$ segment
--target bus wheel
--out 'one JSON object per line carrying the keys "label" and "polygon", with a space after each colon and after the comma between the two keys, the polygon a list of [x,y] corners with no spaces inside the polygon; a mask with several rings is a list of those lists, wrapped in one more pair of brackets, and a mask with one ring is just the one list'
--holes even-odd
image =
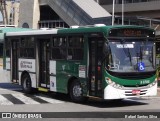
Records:
{"label": "bus wheel", "polygon": [[28,93],[32,93],[32,89],[30,76],[28,74],[24,74],[22,77],[22,88],[24,92],[25,93],[30,94]]}
{"label": "bus wheel", "polygon": [[73,81],[70,86],[69,93],[72,100],[72,101],[77,102],[84,102],[87,98],[83,96],[83,93],[82,88],[78,79],[77,79]]}

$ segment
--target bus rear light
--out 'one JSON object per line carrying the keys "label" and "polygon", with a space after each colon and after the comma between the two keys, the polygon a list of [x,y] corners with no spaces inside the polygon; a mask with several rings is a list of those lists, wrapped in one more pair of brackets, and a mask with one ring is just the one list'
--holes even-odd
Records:
{"label": "bus rear light", "polygon": [[102,67],[98,66],[98,72],[102,69],[100,68]]}

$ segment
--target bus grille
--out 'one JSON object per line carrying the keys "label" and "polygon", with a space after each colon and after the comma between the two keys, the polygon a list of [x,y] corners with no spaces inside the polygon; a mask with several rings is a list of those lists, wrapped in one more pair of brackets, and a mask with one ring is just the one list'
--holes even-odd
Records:
{"label": "bus grille", "polygon": [[147,84],[143,85],[122,85],[125,87],[143,87],[149,85]]}
{"label": "bus grille", "polygon": [[[137,94],[132,94],[132,90],[128,90],[130,91],[125,91],[125,96],[137,96]],[[139,95],[142,96],[140,95],[145,95],[147,92],[147,90],[141,90]]]}

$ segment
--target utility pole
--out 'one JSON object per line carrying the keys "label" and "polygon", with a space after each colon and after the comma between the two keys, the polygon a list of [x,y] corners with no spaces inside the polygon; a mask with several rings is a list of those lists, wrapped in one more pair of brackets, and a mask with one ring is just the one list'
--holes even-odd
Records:
{"label": "utility pole", "polygon": [[122,0],[122,25],[124,25],[124,0]]}
{"label": "utility pole", "polygon": [[8,19],[6,7],[6,1],[4,0],[0,0],[0,10],[2,14],[3,20],[3,24],[6,25],[8,24]]}
{"label": "utility pole", "polygon": [[115,5],[115,0],[113,0],[113,4],[112,13],[112,27],[114,24],[114,17]]}

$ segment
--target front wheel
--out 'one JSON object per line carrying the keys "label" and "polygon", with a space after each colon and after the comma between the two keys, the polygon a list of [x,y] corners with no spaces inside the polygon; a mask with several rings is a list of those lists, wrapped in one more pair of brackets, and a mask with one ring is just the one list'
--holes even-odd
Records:
{"label": "front wheel", "polygon": [[78,79],[77,79],[73,81],[70,86],[69,93],[72,100],[72,101],[77,102],[83,102],[87,100],[87,99],[88,98],[83,96],[83,92],[82,88]]}
{"label": "front wheel", "polygon": [[28,94],[32,93],[32,89],[31,80],[29,74],[24,74],[22,77],[22,86],[23,92]]}

